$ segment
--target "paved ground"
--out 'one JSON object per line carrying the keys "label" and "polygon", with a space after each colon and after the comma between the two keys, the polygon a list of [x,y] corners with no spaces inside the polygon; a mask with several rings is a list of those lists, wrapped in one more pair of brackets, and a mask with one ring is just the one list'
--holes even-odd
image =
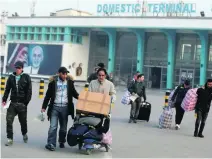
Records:
{"label": "paved ground", "polygon": [[[188,157],[190,158],[195,157],[208,158],[212,157],[211,148],[212,134],[211,136],[212,128],[210,123],[212,119],[212,115],[210,112],[204,134],[207,137],[203,139],[193,137],[194,121],[195,121],[193,112],[185,114],[183,122],[179,131],[171,130],[162,130],[157,127],[159,117],[161,113],[164,102],[164,94],[160,91],[148,91],[148,100],[152,105],[152,110],[150,122],[140,122],[136,124],[127,124],[130,107],[120,104],[120,99],[123,93],[124,88],[118,88],[117,102],[112,111],[112,122],[111,129],[113,133],[113,141],[112,150],[108,153],[97,150],[92,155],[88,156],[77,150],[77,148],[72,148],[67,145],[65,149],[61,149],[57,148],[57,151],[53,152],[46,151],[44,147],[46,143],[49,124],[48,120],[42,123],[33,119],[38,115],[41,107],[42,100],[38,98],[38,84],[33,84],[33,98],[29,106],[28,118],[29,136],[29,140],[28,144],[23,143],[20,131],[20,126],[16,117],[14,124],[15,135],[14,136],[14,145],[11,147],[5,147],[4,142],[6,141],[5,124],[5,116],[3,111],[1,114],[1,157],[4,158],[87,158],[85,157],[94,158],[121,158],[163,157]],[[72,125],[71,118],[69,121],[69,127]],[[79,87],[76,89],[80,90],[83,89]]]}

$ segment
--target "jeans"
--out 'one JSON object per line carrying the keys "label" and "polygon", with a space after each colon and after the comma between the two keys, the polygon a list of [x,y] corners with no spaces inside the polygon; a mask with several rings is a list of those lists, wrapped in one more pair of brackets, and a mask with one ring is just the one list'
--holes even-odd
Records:
{"label": "jeans", "polygon": [[[208,112],[202,112],[201,110],[197,110],[196,112],[197,114],[197,118],[195,124],[195,131],[197,134],[199,130],[199,134],[203,134],[202,133],[204,129],[205,123],[208,116]],[[199,126],[199,124],[200,125],[200,129]],[[200,124],[201,123],[201,126]]]}
{"label": "jeans", "polygon": [[50,127],[48,133],[48,141],[47,139],[48,144],[52,144],[56,147],[57,133],[58,123],[58,119],[59,121],[60,126],[59,135],[59,143],[65,143],[66,141],[67,128],[68,118],[69,111],[68,110],[68,106],[63,107],[59,107],[53,106],[52,113],[51,111]]}
{"label": "jeans", "polygon": [[176,124],[180,125],[183,118],[185,112],[181,106],[181,104],[175,104],[176,109],[175,122]]}
{"label": "jeans", "polygon": [[26,106],[22,103],[12,103],[11,101],[11,103],[8,109],[7,108],[6,120],[6,124],[7,138],[12,139],[13,139],[13,124],[15,116],[18,115],[19,123],[20,121],[22,135],[25,135],[27,132],[27,106]]}
{"label": "jeans", "polygon": [[137,118],[139,114],[141,101],[141,98],[140,97],[138,98],[133,102],[132,102],[131,106],[130,119],[137,119]]}

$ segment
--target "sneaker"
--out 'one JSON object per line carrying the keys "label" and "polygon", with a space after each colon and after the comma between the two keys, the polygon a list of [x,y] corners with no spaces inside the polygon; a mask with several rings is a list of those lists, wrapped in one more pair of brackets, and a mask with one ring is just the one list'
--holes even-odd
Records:
{"label": "sneaker", "polygon": [[134,119],[133,122],[136,123],[138,122]]}
{"label": "sneaker", "polygon": [[65,147],[64,143],[60,143],[59,147],[61,148],[65,148]]}
{"label": "sneaker", "polygon": [[26,144],[28,141],[28,137],[26,133],[24,136],[23,134],[23,140]]}
{"label": "sneaker", "polygon": [[55,146],[52,144],[48,144],[44,147],[50,151],[55,151]]}
{"label": "sneaker", "polygon": [[176,124],[175,128],[176,130],[180,129],[180,125]]}
{"label": "sneaker", "polygon": [[7,143],[5,143],[5,146],[12,146],[13,144],[13,140],[12,139],[8,139]]}

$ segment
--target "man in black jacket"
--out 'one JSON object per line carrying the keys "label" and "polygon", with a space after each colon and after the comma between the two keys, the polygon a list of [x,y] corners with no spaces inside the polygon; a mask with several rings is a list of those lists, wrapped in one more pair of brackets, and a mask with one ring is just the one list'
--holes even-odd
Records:
{"label": "man in black jacket", "polygon": [[45,98],[44,99],[41,112],[45,112],[46,109],[48,105],[48,108],[47,115],[50,120],[50,126],[48,134],[48,138],[47,145],[45,146],[47,150],[53,151],[55,150],[56,144],[57,133],[58,123],[58,119],[60,124],[59,137],[60,148],[64,148],[64,145],[67,132],[68,115],[71,115],[73,120],[74,119],[75,111],[74,113],[73,97],[77,99],[79,95],[76,90],[74,86],[74,82],[66,75],[70,72],[64,67],[60,67],[58,71],[58,75],[51,78],[48,87]]}
{"label": "man in black jacket", "polygon": [[31,99],[32,93],[32,87],[30,75],[23,73],[23,63],[19,61],[15,63],[15,66],[16,72],[12,73],[9,77],[7,81],[7,82],[4,95],[2,99],[3,102],[2,105],[5,106],[10,92],[11,90],[11,94],[10,97],[11,103],[8,109],[7,110],[6,120],[7,124],[7,136],[8,140],[5,146],[11,146],[13,143],[13,122],[16,115],[18,115],[18,118],[21,126],[21,130],[23,137],[24,142],[27,143],[28,139],[27,132],[27,106]]}
{"label": "man in black jacket", "polygon": [[[88,84],[89,83],[93,80],[94,80],[98,79],[97,72],[99,68],[105,68],[105,67],[104,63],[98,63],[97,68],[95,68],[95,72],[91,74],[90,75],[87,80]],[[109,80],[110,80],[110,78],[108,74],[106,74],[106,79]]]}
{"label": "man in black jacket", "polygon": [[[197,136],[202,138],[204,137],[202,133],[205,126],[206,119],[207,119],[210,108],[212,97],[212,79],[208,79],[205,85],[206,86],[202,88],[198,88],[197,93],[197,101],[195,109],[195,111],[197,115],[196,124],[195,122],[195,127],[194,136],[197,137]],[[201,126],[200,123],[200,121],[201,122]],[[199,127],[200,124],[200,128]]]}
{"label": "man in black jacket", "polygon": [[128,90],[132,95],[137,94],[139,96],[135,101],[131,103],[131,107],[129,123],[131,123],[133,121],[134,123],[138,122],[136,121],[137,119],[139,114],[140,106],[142,99],[141,99],[143,96],[145,102],[146,100],[146,93],[144,84],[143,80],[144,82],[144,76],[143,74],[139,74],[138,76],[137,74],[137,78],[136,81],[133,80],[128,89]]}
{"label": "man in black jacket", "polygon": [[176,130],[180,129],[180,125],[184,115],[184,111],[185,112],[181,106],[183,100],[187,92],[190,88],[190,82],[189,80],[185,80],[184,83],[184,84],[178,86],[173,95],[171,100],[174,102],[175,102],[176,113],[175,118],[175,124],[176,124],[175,128]]}

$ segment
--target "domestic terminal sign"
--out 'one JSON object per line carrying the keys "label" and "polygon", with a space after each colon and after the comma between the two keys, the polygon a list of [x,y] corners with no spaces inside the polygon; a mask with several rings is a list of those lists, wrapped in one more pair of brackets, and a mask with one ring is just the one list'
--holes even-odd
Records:
{"label": "domestic terminal sign", "polygon": [[146,3],[145,6],[140,5],[142,4],[137,3],[133,3],[131,4],[98,4],[97,7],[97,13],[137,13],[135,14],[140,13],[142,12],[142,8],[145,8],[146,11],[152,13],[196,13],[196,4],[192,3],[153,3]]}

